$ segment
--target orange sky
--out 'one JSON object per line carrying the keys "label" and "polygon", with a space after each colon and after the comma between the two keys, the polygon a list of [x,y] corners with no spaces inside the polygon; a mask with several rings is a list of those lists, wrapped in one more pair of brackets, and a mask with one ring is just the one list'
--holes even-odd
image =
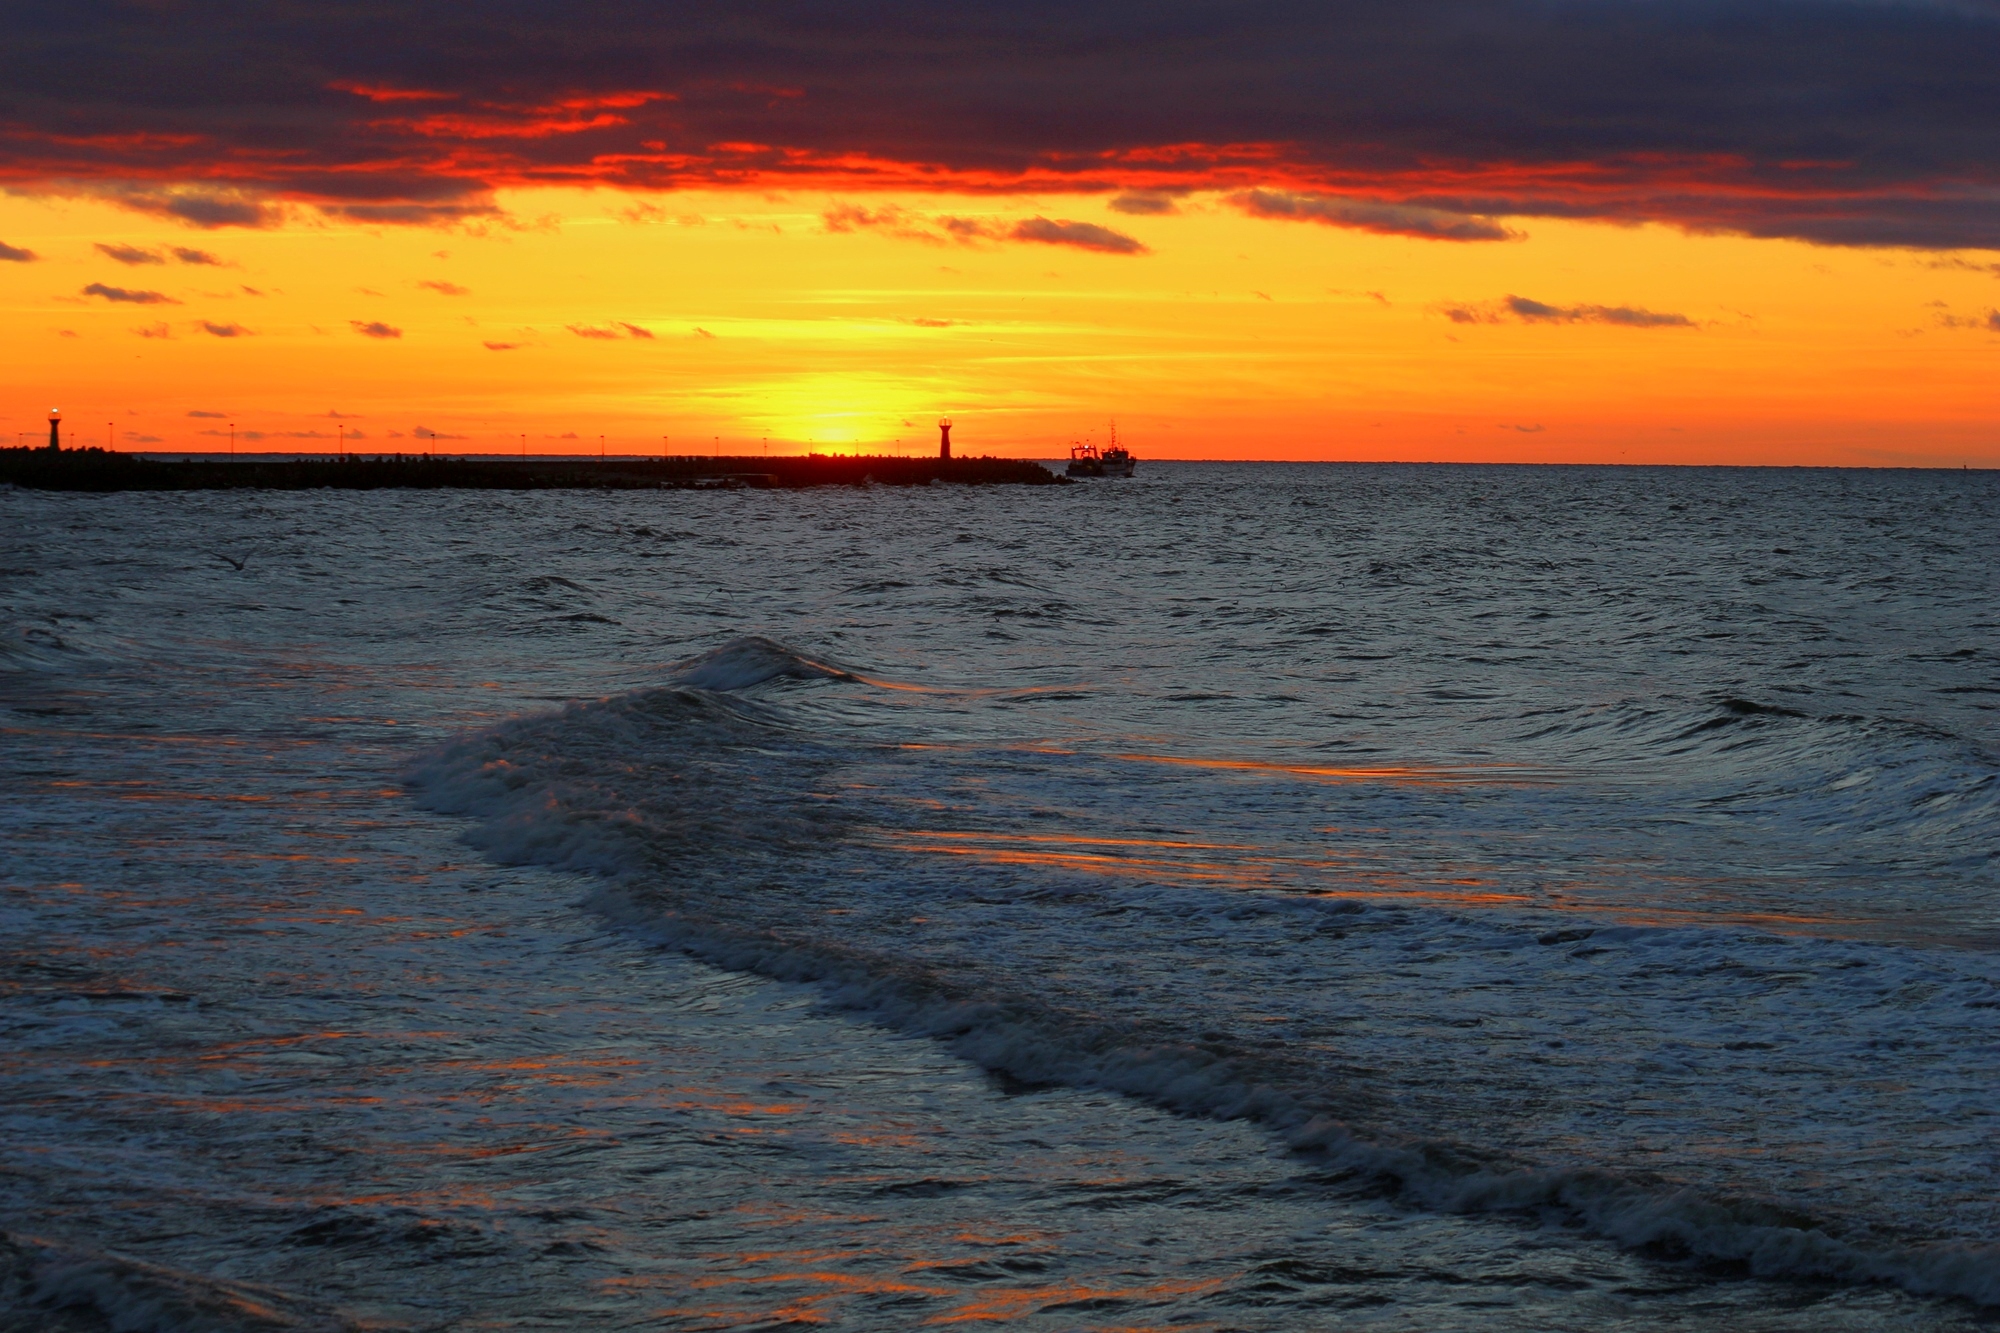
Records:
{"label": "orange sky", "polygon": [[[232,421],[244,450],[330,450],[343,426],[369,451],[410,450],[421,428],[455,451],[563,452],[681,452],[835,449],[930,451],[939,413],[954,416],[959,452],[1053,457],[1112,421],[1140,457],[2000,466],[2000,254],[1830,248],[1589,222],[1505,220],[1520,240],[1456,243],[1247,216],[1220,194],[1190,195],[1168,214],[1114,213],[1105,196],[951,197],[544,189],[501,193],[508,222],[456,230],[337,223],[315,215],[267,229],[195,230],[95,199],[0,195],[0,241],[37,258],[0,264],[7,398],[15,429],[40,442],[49,405],[62,406],[73,440],[155,450],[222,449]],[[1142,242],[1146,253],[1112,253],[1003,237],[1033,218],[1092,223]],[[132,247],[162,261],[121,263],[98,246]],[[1521,297],[1555,313],[1524,321],[1506,298]],[[866,209],[870,223],[829,224],[844,206]],[[176,246],[221,262],[185,262]]]}

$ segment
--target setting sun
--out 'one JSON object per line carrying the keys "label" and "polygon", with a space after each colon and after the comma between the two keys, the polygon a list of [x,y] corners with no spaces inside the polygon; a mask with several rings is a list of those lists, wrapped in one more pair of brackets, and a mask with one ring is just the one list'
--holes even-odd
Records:
{"label": "setting sun", "polygon": [[[0,232],[39,257],[4,269],[15,383],[72,403],[79,439],[109,433],[118,448],[213,449],[233,420],[239,441],[267,450],[402,449],[420,437],[468,452],[575,452],[740,452],[926,448],[940,410],[959,414],[961,450],[1051,456],[1112,420],[1151,457],[1921,464],[1995,463],[1996,335],[1979,321],[1995,283],[1983,265],[1906,250],[1857,250],[1557,220],[1521,221],[1506,241],[1463,243],[1248,215],[1221,195],[1182,196],[1166,212],[1124,217],[1097,198],[896,198],[679,192],[666,201],[604,190],[503,191],[498,217],[428,229],[311,218],[262,229],[191,233],[85,198],[0,199]],[[1010,238],[1022,219],[1053,215],[1132,239],[1137,252]]]}

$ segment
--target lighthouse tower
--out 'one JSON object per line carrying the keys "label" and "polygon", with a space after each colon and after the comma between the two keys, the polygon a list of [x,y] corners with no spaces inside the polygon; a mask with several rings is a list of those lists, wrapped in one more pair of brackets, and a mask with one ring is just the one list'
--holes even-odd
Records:
{"label": "lighthouse tower", "polygon": [[950,433],[953,423],[949,417],[939,419],[938,425],[940,430],[940,458],[949,460],[952,456],[951,449]]}
{"label": "lighthouse tower", "polygon": [[53,407],[49,413],[49,438],[47,448],[51,451],[60,451],[61,447],[59,434],[60,410]]}

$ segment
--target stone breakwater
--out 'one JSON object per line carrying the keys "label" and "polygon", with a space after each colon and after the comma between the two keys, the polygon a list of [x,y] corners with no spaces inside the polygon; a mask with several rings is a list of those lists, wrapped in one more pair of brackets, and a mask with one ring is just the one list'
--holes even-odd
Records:
{"label": "stone breakwater", "polygon": [[85,491],[257,489],[283,490],[334,489],[787,489],[836,485],[1061,485],[1069,482],[1033,460],[815,455],[638,459],[480,460],[424,455],[349,456],[284,460],[159,460],[97,449],[0,449],[0,483],[42,490]]}

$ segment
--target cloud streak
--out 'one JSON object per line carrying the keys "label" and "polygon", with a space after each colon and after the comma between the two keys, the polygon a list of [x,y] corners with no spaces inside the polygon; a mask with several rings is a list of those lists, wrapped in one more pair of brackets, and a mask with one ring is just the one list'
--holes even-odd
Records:
{"label": "cloud streak", "polygon": [[1231,195],[1229,202],[1250,216],[1308,221],[1330,226],[1377,233],[1447,241],[1504,241],[1521,239],[1521,234],[1505,227],[1491,218],[1435,208],[1362,199],[1257,189]]}
{"label": "cloud streak", "polygon": [[1109,254],[1140,255],[1150,253],[1149,248],[1137,239],[1100,224],[1039,216],[1015,221],[947,215],[927,216],[893,205],[870,208],[844,202],[826,210],[821,219],[826,230],[835,234],[869,229],[889,236],[938,244],[978,245],[1005,242],[1021,242],[1056,245]]}
{"label": "cloud streak", "polygon": [[1448,304],[1438,311],[1451,321],[1460,324],[1494,324],[1512,322],[1531,324],[1599,324],[1638,329],[1693,329],[1699,326],[1684,314],[1652,311],[1641,307],[1586,304],[1559,306],[1517,295],[1508,295],[1497,302],[1480,305]]}
{"label": "cloud streak", "polygon": [[1937,322],[1941,327],[1959,329],[1974,329],[2000,334],[2000,309],[1993,309],[1979,315],[1967,316],[1959,316],[1946,313],[1937,316]]}
{"label": "cloud streak", "polygon": [[177,305],[183,303],[158,291],[129,289],[102,283],[90,283],[81,290],[84,295],[96,296],[111,302],[143,305],[166,304]]}
{"label": "cloud streak", "polygon": [[165,264],[163,255],[139,247],[118,243],[99,243],[93,247],[100,253],[118,263],[129,266]]}
{"label": "cloud streak", "polygon": [[110,243],[98,242],[93,245],[98,252],[114,261],[127,266],[160,265],[167,263],[169,256],[183,264],[207,266],[223,266],[226,262],[208,251],[182,246],[170,246],[158,251],[122,243]]}
{"label": "cloud streak", "polygon": [[397,9],[395,41],[384,42],[377,9],[327,0],[254,8],[78,1],[21,8],[10,23],[10,99],[0,180],[19,188],[92,193],[196,227],[273,226],[301,209],[363,223],[458,224],[494,216],[493,189],[535,184],[1099,194],[1141,213],[1186,190],[1223,191],[1254,215],[1446,240],[1504,240],[1502,217],[1596,218],[1853,245],[2000,248],[2000,10],[1989,0],[1748,0],[1637,4],[1627,1],[1249,0],[1223,7],[1210,0],[972,0],[948,8],[905,0],[858,0],[834,9],[800,0],[635,7],[626,0],[521,0],[485,14],[472,45],[456,0],[415,0]]}
{"label": "cloud streak", "polygon": [[1006,234],[1013,240],[1065,246],[1108,254],[1137,255],[1149,253],[1148,247],[1134,238],[1107,227],[1092,223],[1050,219],[1038,216],[1018,223]]}
{"label": "cloud streak", "polygon": [[1131,215],[1171,215],[1179,212],[1178,202],[1172,194],[1159,191],[1126,191],[1115,196],[1108,201],[1107,207],[1116,212]]}

